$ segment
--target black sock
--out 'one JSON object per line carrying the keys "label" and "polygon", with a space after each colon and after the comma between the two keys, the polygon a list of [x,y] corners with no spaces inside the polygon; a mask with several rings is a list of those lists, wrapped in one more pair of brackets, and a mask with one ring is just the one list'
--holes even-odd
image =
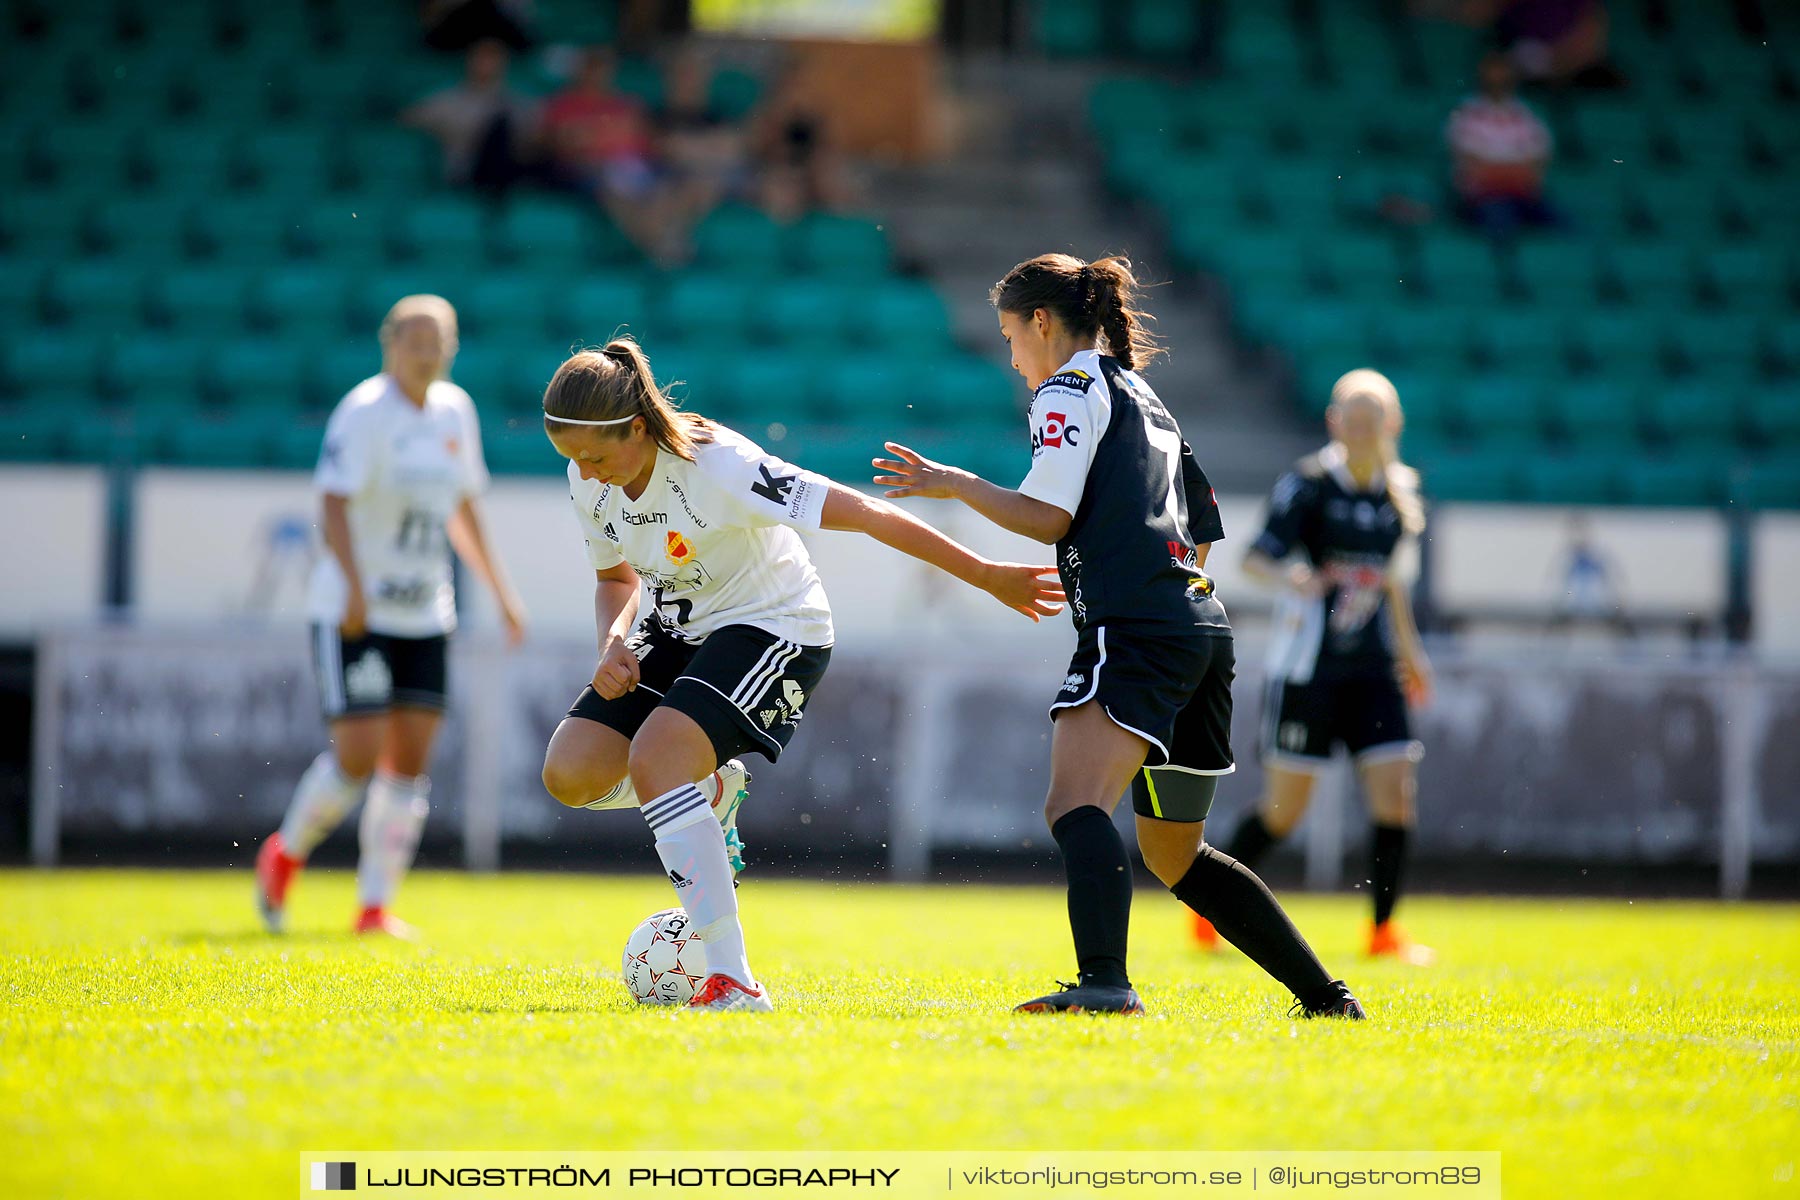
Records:
{"label": "black sock", "polygon": [[1257,812],[1252,812],[1244,818],[1224,849],[1225,855],[1251,868],[1282,838],[1270,831]]}
{"label": "black sock", "polygon": [[1298,997],[1305,998],[1317,995],[1332,979],[1269,890],[1249,868],[1203,843],[1190,870],[1170,889],[1177,898],[1211,922],[1221,936],[1244,953]]}
{"label": "black sock", "polygon": [[1374,906],[1374,920],[1377,926],[1388,921],[1397,902],[1409,833],[1405,826],[1378,824],[1373,825],[1371,852],[1371,878]]}
{"label": "black sock", "polygon": [[1128,986],[1126,963],[1129,918],[1133,883],[1131,865],[1123,841],[1108,814],[1092,805],[1076,808],[1059,818],[1050,829],[1063,855],[1068,882],[1068,910],[1082,983]]}

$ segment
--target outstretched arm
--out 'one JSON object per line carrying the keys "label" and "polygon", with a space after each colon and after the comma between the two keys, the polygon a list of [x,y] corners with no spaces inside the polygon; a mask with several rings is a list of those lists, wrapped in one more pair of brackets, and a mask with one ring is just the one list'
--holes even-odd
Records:
{"label": "outstretched arm", "polygon": [[1055,568],[990,562],[890,503],[833,483],[822,507],[822,529],[861,532],[901,552],[935,566],[996,597],[1002,603],[1035,621],[1060,612],[1064,595],[1060,585],[1043,577],[1054,575]]}
{"label": "outstretched arm", "polygon": [[872,482],[889,487],[888,498],[911,496],[958,499],[994,523],[1012,532],[1046,544],[1054,544],[1067,533],[1073,516],[1060,507],[986,481],[973,473],[928,460],[901,444],[889,442],[884,445],[896,457],[872,459],[872,465],[884,474],[877,475]]}

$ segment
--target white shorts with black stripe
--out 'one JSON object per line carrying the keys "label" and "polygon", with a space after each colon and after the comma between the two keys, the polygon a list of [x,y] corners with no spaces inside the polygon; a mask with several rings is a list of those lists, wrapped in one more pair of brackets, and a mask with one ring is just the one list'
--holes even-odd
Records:
{"label": "white shorts with black stripe", "polygon": [[355,639],[344,639],[336,625],[320,623],[312,627],[313,658],[324,719],[380,714],[396,707],[443,711],[447,696],[447,637],[442,634],[415,638],[367,632]]}
{"label": "white shorts with black stripe", "polygon": [[675,638],[653,614],[641,622],[629,643],[641,662],[638,688],[613,701],[602,698],[589,685],[569,710],[568,716],[601,722],[631,739],[656,707],[667,705],[692,718],[709,737],[720,762],[753,751],[774,762],[793,736],[812,693],[828,666],[831,648],[798,644],[745,624],[722,627],[698,644]]}

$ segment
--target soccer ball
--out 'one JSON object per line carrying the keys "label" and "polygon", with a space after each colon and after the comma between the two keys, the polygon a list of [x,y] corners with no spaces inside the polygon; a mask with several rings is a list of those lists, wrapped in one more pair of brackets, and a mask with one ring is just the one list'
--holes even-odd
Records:
{"label": "soccer ball", "polygon": [[690,933],[690,919],[682,908],[671,908],[654,913],[637,926],[628,939],[623,952],[622,969],[625,985],[639,1004],[686,1005],[706,976],[705,950],[698,937]]}

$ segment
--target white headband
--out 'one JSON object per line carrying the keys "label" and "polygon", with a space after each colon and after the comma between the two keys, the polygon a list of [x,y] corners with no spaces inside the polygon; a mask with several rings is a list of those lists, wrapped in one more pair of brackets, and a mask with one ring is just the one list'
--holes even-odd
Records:
{"label": "white headband", "polygon": [[544,412],[545,419],[567,424],[585,426],[609,426],[628,422],[640,415],[635,413],[622,417],[604,420],[583,420],[564,417]]}

